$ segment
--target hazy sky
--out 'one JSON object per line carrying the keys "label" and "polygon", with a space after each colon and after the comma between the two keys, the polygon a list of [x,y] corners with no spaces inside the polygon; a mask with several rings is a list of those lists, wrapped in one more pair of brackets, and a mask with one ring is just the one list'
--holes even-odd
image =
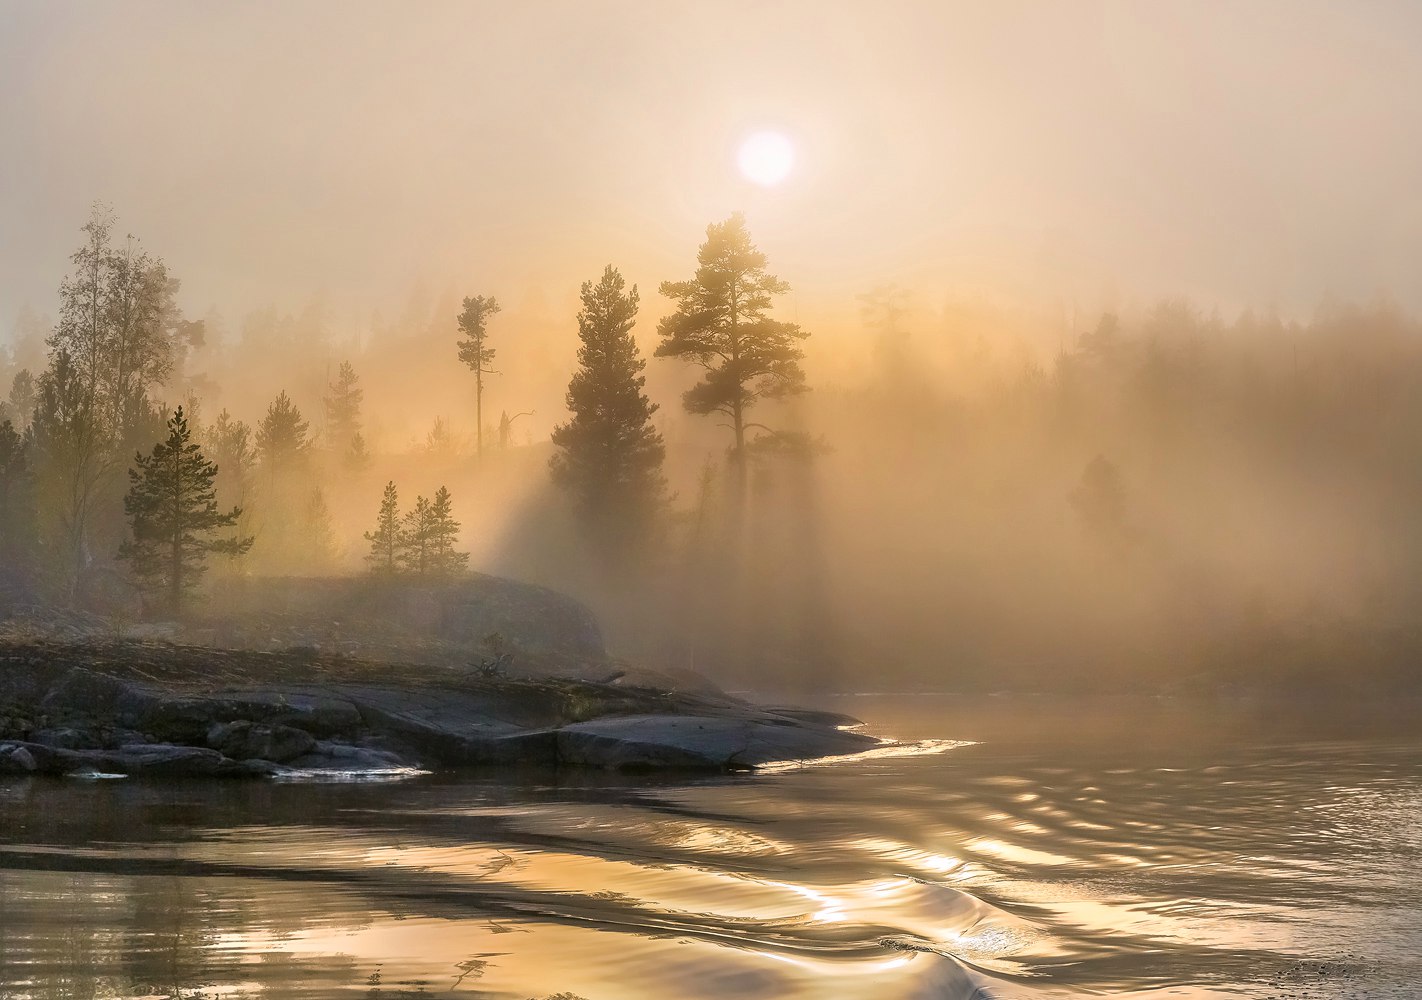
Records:
{"label": "hazy sky", "polygon": [[[534,290],[560,301],[610,260],[650,293],[659,279],[686,277],[706,225],[741,207],[776,270],[794,283],[802,320],[846,309],[856,293],[887,279],[945,292],[1083,304],[1181,294],[1229,309],[1247,301],[1305,311],[1326,297],[1372,298],[1380,292],[1422,309],[1422,4],[1349,2],[1149,3],[698,3],[0,2],[0,331],[26,303],[48,314],[92,200],[101,200],[184,280],[183,304],[196,315],[215,305],[232,319],[266,302],[294,309],[318,293],[339,312],[397,311],[415,283],[514,300]],[[742,134],[764,125],[782,128],[798,146],[797,171],[776,189],[759,189],[737,175],[733,151]]]}

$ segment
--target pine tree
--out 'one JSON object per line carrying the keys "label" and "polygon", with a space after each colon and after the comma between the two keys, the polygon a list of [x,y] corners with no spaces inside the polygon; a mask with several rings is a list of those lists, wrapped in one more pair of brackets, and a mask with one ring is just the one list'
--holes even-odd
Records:
{"label": "pine tree", "polygon": [[360,417],[363,392],[359,387],[359,378],[349,361],[341,361],[336,381],[329,385],[330,394],[324,398],[329,446],[338,454],[348,451],[361,429]]}
{"label": "pine tree", "polygon": [[403,569],[412,575],[421,578],[446,578],[456,575],[467,567],[469,555],[453,549],[461,526],[452,516],[452,497],[443,485],[437,492],[432,502],[419,495],[414,506],[401,520],[398,559]]}
{"label": "pine tree", "polygon": [[181,404],[185,411],[191,437],[198,440],[210,440],[209,430],[205,425],[202,418],[202,404],[201,399],[195,392],[189,391]]}
{"label": "pine tree", "polygon": [[[219,470],[215,483],[219,505],[230,503],[244,511],[234,530],[237,537],[250,532],[254,518],[254,507],[251,501],[250,476],[255,460],[250,426],[243,421],[234,419],[225,407],[213,422],[208,432],[209,449]],[[232,567],[236,566],[235,558]]]}
{"label": "pine tree", "polygon": [[309,426],[283,389],[269,407],[257,430],[256,439],[257,450],[264,462],[274,468],[279,468],[290,464],[305,453],[309,445],[307,434]]}
{"label": "pine tree", "polygon": [[417,577],[426,577],[430,568],[430,538],[431,506],[429,501],[421,495],[417,497],[414,507],[403,515],[400,528],[398,560],[403,570]]}
{"label": "pine tree", "polygon": [[426,437],[426,451],[432,455],[442,457],[452,457],[458,452],[458,444],[447,422],[441,416],[436,416],[433,424]]}
{"label": "pine tree", "polygon": [[213,422],[208,434],[215,460],[222,472],[224,478],[228,478],[235,484],[241,484],[254,463],[254,454],[251,442],[251,428],[243,421],[234,419],[225,407]]}
{"label": "pine tree", "polygon": [[460,360],[474,372],[476,377],[476,443],[478,457],[482,458],[482,401],[483,375],[494,372],[489,367],[495,355],[495,350],[486,346],[486,326],[488,318],[500,312],[500,307],[493,297],[477,296],[463,299],[463,310],[458,318],[458,328],[467,338],[458,342]]}
{"label": "pine tree", "polygon": [[430,516],[428,526],[430,574],[439,577],[452,577],[466,569],[469,559],[469,553],[456,551],[454,547],[458,537],[461,524],[452,517],[452,498],[446,487],[440,486],[430,506]]}
{"label": "pine tree", "polygon": [[358,473],[363,472],[370,462],[370,455],[363,434],[358,431],[353,435],[343,458],[344,465],[351,473]]}
{"label": "pine tree", "polygon": [[704,379],[683,395],[685,409],[694,414],[719,413],[727,417],[734,434],[733,460],[743,475],[745,466],[745,430],[750,427],[745,414],[759,400],[806,392],[805,375],[799,363],[805,355],[798,343],[809,335],[796,324],[773,320],[769,315],[775,296],[789,292],[789,284],[766,272],[766,257],[751,243],[742,213],[735,213],[724,223],[711,225],[698,252],[698,268],[690,281],[661,283],[660,292],[676,301],[676,312],[662,319],[658,328],[662,341],[654,353],[658,357],[683,357],[707,370]]}
{"label": "pine tree", "polygon": [[311,442],[307,435],[309,424],[283,390],[269,406],[256,431],[256,449],[263,473],[255,482],[255,495],[261,514],[263,542],[258,558],[261,572],[278,575],[290,575],[311,572],[312,562],[321,559],[321,553],[312,545],[309,465]]}
{"label": "pine tree", "polygon": [[640,357],[632,333],[639,301],[636,285],[626,292],[624,278],[609,265],[596,285],[586,281],[581,288],[582,309],[577,316],[582,344],[578,353],[580,367],[569,384],[566,400],[573,419],[553,429],[552,441],[559,450],[550,460],[553,481],[571,496],[586,527],[610,549],[614,550],[645,530],[651,514],[664,500],[665,482],[660,472],[666,449],[650,418],[658,408],[643,392],[645,360]]}
{"label": "pine tree", "polygon": [[9,395],[9,401],[14,410],[17,430],[22,431],[28,426],[32,418],[36,402],[36,394],[35,381],[29,369],[22,368],[14,376]]}
{"label": "pine tree", "polygon": [[136,467],[129,469],[130,487],[123,504],[129,516],[132,536],[120,546],[119,557],[128,561],[143,588],[162,597],[169,613],[180,614],[185,594],[196,585],[204,571],[209,552],[243,553],[252,545],[252,537],[212,539],[213,532],[234,526],[242,512],[236,508],[225,514],[219,511],[215,497],[216,466],[205,458],[199,446],[190,441],[190,433],[181,406],[168,422],[168,440],[157,443],[149,456],[136,455]]}
{"label": "pine tree", "polygon": [[365,561],[370,564],[372,572],[383,575],[393,575],[397,570],[399,557],[401,553],[401,523],[398,511],[398,494],[394,481],[389,481],[385,487],[374,531],[364,533],[364,537],[370,544],[370,550]]}

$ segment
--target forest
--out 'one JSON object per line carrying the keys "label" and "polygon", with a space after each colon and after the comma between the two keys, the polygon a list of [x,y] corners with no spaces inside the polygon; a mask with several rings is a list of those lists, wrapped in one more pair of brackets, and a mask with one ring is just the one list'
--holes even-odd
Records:
{"label": "forest", "polygon": [[1389,303],[1324,305],[1304,320],[1257,308],[1229,316],[1176,299],[1068,319],[975,300],[929,303],[893,284],[864,289],[856,312],[831,330],[801,329],[786,306],[789,290],[739,214],[684,237],[683,269],[640,286],[612,264],[561,300],[508,301],[496,287],[412,292],[403,315],[352,320],[315,298],[304,312],[185,315],[180,268],[122,231],[111,209],[96,205],[68,262],[55,262],[59,315],[23,312],[0,352],[0,601],[6,607],[76,607],[123,621],[220,615],[211,593],[229,579],[365,577],[375,586],[421,588],[479,571],[544,584],[578,597],[599,613],[614,653],[642,662],[697,670],[724,683],[798,688],[1059,689],[1382,691],[1416,687],[1422,639],[1407,619],[1421,584],[1422,324]]}

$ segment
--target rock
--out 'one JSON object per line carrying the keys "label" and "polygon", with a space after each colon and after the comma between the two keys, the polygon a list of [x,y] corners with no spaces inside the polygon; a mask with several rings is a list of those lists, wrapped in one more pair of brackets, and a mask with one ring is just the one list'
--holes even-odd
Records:
{"label": "rock", "polygon": [[352,771],[383,770],[413,766],[411,762],[404,759],[392,752],[320,740],[310,752],[287,762],[288,768]]}
{"label": "rock", "polygon": [[[791,707],[760,708],[716,691],[641,687],[624,676],[614,685],[565,678],[484,677],[410,664],[348,663],[321,656],[309,664],[278,654],[134,644],[0,643],[0,687],[15,694],[0,713],[8,721],[0,738],[9,771],[49,774],[89,771],[148,774],[256,776],[282,774],[284,766],[358,772],[409,766],[523,765],[645,769],[733,770],[859,752],[880,744],[876,740],[841,728],[857,722],[846,716]],[[251,683],[246,689],[200,688],[205,676],[231,684]],[[301,683],[285,682],[293,669]]]}
{"label": "rock", "polygon": [[350,732],[360,727],[361,717],[354,705],[344,699],[284,690],[258,690],[156,700],[138,721],[137,728],[165,739],[181,742],[202,743],[214,725],[245,720],[300,728],[316,736],[331,736]]}
{"label": "rock", "polygon": [[216,774],[223,770],[224,764],[231,764],[220,752],[205,748],[167,744],[129,744],[112,751],[91,752],[99,769],[118,773],[184,776],[203,776]]}
{"label": "rock", "polygon": [[67,672],[52,686],[39,703],[40,711],[53,714],[62,713],[71,717],[78,715],[94,719],[113,719],[127,725],[132,725],[133,720],[142,715],[156,698],[135,685],[116,678],[80,667],[75,667]]}
{"label": "rock", "polygon": [[612,769],[647,769],[680,768],[725,770],[750,768],[768,763],[802,760],[859,752],[880,744],[872,738],[831,728],[797,724],[775,724],[752,718],[729,716],[694,716],[644,715],[601,719],[569,725],[558,731],[558,754],[561,763]]}
{"label": "rock", "polygon": [[215,773],[222,777],[244,778],[275,777],[289,772],[291,768],[268,760],[256,759],[229,760]]}
{"label": "rock", "polygon": [[102,749],[112,750],[128,744],[138,744],[150,742],[146,735],[135,730],[120,728],[109,728],[100,731]]}
{"label": "rock", "polygon": [[499,738],[522,733],[529,725],[540,730],[559,720],[557,705],[545,699],[539,704],[529,704],[526,699],[496,692],[445,690],[404,690],[396,688],[350,687],[345,690],[359,711],[368,731],[388,734],[424,758],[452,763],[481,763],[500,753]]}
{"label": "rock", "polygon": [[734,765],[759,766],[774,763],[798,762],[864,752],[884,745],[884,741],[872,736],[828,726],[818,726],[807,724],[756,724],[750,729],[748,746],[730,762]]}
{"label": "rock", "polygon": [[22,751],[24,756],[19,759],[23,762],[26,758],[33,763],[35,773],[60,774],[65,772],[66,766],[62,758],[64,754],[73,752],[49,747],[40,744],[17,741],[0,744],[6,754],[14,755]]}
{"label": "rock", "polygon": [[33,773],[38,769],[38,765],[34,757],[27,748],[18,744],[0,744],[0,774],[26,774]]}
{"label": "rock", "polygon": [[272,723],[280,723],[305,730],[319,737],[326,737],[353,732],[360,727],[362,720],[360,712],[350,700],[327,695],[298,692],[277,691],[244,695],[248,704],[276,704],[263,720]]}
{"label": "rock", "polygon": [[201,742],[212,727],[221,722],[232,721],[237,714],[218,699],[203,697],[179,697],[156,700],[135,722],[136,728],[159,739],[186,743]]}
{"label": "rock", "polygon": [[290,726],[255,723],[248,720],[238,720],[230,723],[218,723],[209,728],[205,738],[208,746],[235,760],[260,759],[277,763],[284,763],[311,751],[317,740],[307,732]]}
{"label": "rock", "polygon": [[66,669],[53,664],[38,662],[28,657],[6,656],[0,658],[0,704],[6,705],[7,713],[25,715],[40,701]]}
{"label": "rock", "polygon": [[540,729],[493,737],[477,737],[470,739],[466,747],[467,755],[461,763],[484,765],[516,765],[549,767],[556,766],[559,760],[559,731],[555,729]]}
{"label": "rock", "polygon": [[36,743],[0,743],[0,772],[35,772],[54,775],[91,772],[177,776],[205,776],[221,773],[225,764],[233,763],[211,749],[163,744],[129,744],[114,750],[58,748]]}
{"label": "rock", "polygon": [[102,747],[102,741],[89,731],[65,727],[40,729],[31,733],[29,742],[62,749],[98,749]]}

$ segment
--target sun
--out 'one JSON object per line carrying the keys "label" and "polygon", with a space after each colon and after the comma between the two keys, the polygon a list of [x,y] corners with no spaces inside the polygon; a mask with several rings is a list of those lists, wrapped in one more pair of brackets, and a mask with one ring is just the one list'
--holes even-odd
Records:
{"label": "sun", "polygon": [[774,131],[758,131],[748,136],[740,145],[737,156],[737,163],[742,174],[748,179],[763,186],[774,186],[786,178],[794,166],[795,154],[793,145],[784,134]]}

